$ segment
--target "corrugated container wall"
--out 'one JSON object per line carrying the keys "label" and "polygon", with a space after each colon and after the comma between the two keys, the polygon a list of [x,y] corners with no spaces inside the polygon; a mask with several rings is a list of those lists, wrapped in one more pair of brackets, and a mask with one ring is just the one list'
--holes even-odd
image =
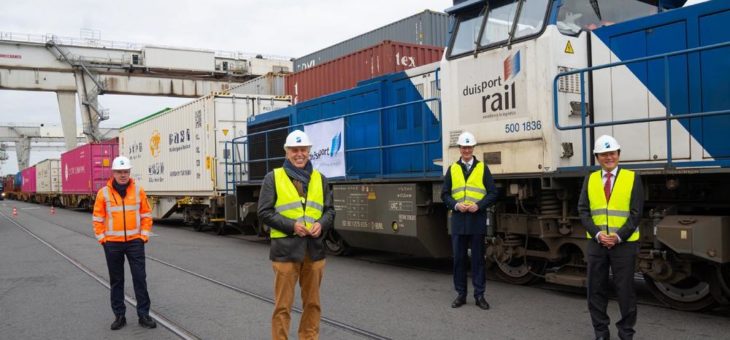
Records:
{"label": "corrugated container wall", "polygon": [[148,194],[164,196],[200,196],[209,197],[215,195],[226,188],[225,168],[225,142],[237,137],[246,135],[246,120],[258,114],[289,106],[290,102],[270,96],[208,95],[176,108],[159,112],[150,116],[121,128],[119,144],[120,154],[129,157],[133,165],[130,177],[139,182]]}
{"label": "corrugated container wall", "polygon": [[340,57],[379,43],[385,40],[389,40],[415,44],[444,47],[447,43],[449,27],[448,14],[427,10],[387,25],[301,57],[294,60],[294,71],[297,72],[336,59]]}
{"label": "corrugated container wall", "polygon": [[22,171],[18,171],[15,176],[14,181],[14,187],[15,191],[20,191],[22,187],[23,184]]}
{"label": "corrugated container wall", "polygon": [[8,175],[3,178],[3,192],[11,192],[16,191],[15,188],[15,181],[16,175]]}
{"label": "corrugated container wall", "polygon": [[36,193],[36,169],[35,165],[21,171],[22,175],[22,184],[21,191],[25,193]]}
{"label": "corrugated container wall", "polygon": [[234,87],[230,88],[229,92],[233,94],[240,94],[245,95],[249,94],[282,96],[285,95],[285,78],[288,73],[269,73],[267,74],[245,82]]}
{"label": "corrugated container wall", "polygon": [[356,86],[358,82],[380,76],[385,74],[397,72],[432,63],[440,60],[444,49],[441,47],[410,44],[387,41],[320,65],[290,75],[286,78],[287,94],[291,95],[295,104],[328,94],[352,88]]}
{"label": "corrugated container wall", "polygon": [[60,159],[47,159],[36,164],[36,193],[61,193],[60,163]]}
{"label": "corrugated container wall", "polygon": [[62,190],[64,194],[93,194],[103,187],[112,175],[111,166],[113,159],[119,154],[118,142],[118,138],[107,141],[82,145],[71,150],[61,154],[61,170]]}

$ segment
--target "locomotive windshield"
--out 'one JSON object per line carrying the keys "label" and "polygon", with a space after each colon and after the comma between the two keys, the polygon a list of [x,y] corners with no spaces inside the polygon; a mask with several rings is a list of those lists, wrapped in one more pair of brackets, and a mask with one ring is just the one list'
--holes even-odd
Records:
{"label": "locomotive windshield", "polygon": [[[536,36],[543,30],[550,6],[555,1],[547,0],[496,0],[492,1],[471,1],[465,6],[450,13],[455,17],[457,24],[449,48],[449,58],[467,55],[473,52],[500,46]],[[556,25],[561,33],[574,36],[582,31],[589,31],[603,26],[657,13],[658,9],[655,1],[643,0],[563,0],[558,9]]]}
{"label": "locomotive windshield", "polygon": [[476,49],[480,50],[505,44],[515,40],[535,35],[542,31],[547,14],[549,0],[503,0],[499,1],[489,1],[481,6],[475,6],[454,15],[458,22],[449,51],[449,57],[463,55],[472,52]]}
{"label": "locomotive windshield", "polygon": [[646,16],[657,13],[657,6],[638,0],[564,0],[558,12],[556,26],[561,33],[569,35],[574,35],[584,31],[589,31],[600,27],[630,20],[636,18]]}

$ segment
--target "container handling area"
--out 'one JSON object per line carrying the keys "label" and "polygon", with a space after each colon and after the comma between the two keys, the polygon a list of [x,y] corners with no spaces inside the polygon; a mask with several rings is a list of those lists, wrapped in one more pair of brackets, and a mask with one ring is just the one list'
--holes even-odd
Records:
{"label": "container handling area", "polygon": [[[453,0],[443,11],[424,10],[305,55],[291,58],[256,54],[0,32],[0,89],[56,92],[61,124],[0,124],[0,339],[272,339],[283,322],[291,339],[587,339],[635,338],[668,339],[726,339],[730,333],[730,179],[730,32],[730,1],[642,0]],[[105,94],[183,97],[184,104],[160,107],[112,128],[105,125],[111,114],[97,99]],[[8,152],[15,152],[18,168],[10,173],[2,170]],[[282,288],[290,273],[297,273],[293,298]],[[31,161],[30,153],[57,150],[57,156]],[[289,298],[294,300],[289,321],[281,313]],[[119,282],[119,258],[128,279]],[[77,101],[82,125],[76,127]],[[613,338],[605,329],[606,313]]]}

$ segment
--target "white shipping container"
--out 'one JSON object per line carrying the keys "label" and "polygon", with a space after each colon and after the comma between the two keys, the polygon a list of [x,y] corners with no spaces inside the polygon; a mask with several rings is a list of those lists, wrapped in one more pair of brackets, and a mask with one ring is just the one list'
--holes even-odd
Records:
{"label": "white shipping container", "polygon": [[144,55],[144,66],[151,68],[155,68],[172,69],[190,71],[207,71],[212,72],[215,68],[215,53],[212,51],[190,50],[168,48],[146,47],[143,49]]}
{"label": "white shipping container", "polygon": [[281,96],[285,95],[285,77],[287,73],[269,73],[245,82],[239,85],[230,88],[229,92],[236,94],[247,94],[268,95]]}
{"label": "white shipping container", "polygon": [[170,110],[162,111],[120,128],[120,154],[129,157],[133,165],[131,175],[145,190],[150,196],[211,197],[219,195],[226,187],[224,150],[225,142],[246,134],[246,120],[254,115],[290,106],[289,100],[267,96],[215,95],[211,94]]}
{"label": "white shipping container", "polygon": [[60,163],[60,159],[48,159],[38,163],[36,166],[36,193],[42,194],[43,193],[61,193]]}

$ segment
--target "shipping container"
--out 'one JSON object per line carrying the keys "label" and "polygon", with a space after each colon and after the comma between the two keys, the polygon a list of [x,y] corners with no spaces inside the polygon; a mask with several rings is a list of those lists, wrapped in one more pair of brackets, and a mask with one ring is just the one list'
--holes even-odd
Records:
{"label": "shipping container", "polygon": [[15,176],[14,179],[14,189],[18,191],[20,191],[22,188],[23,182],[22,171],[18,171]]}
{"label": "shipping container", "polygon": [[61,192],[60,163],[60,159],[47,159],[36,164],[36,194],[57,194]]}
{"label": "shipping container", "polygon": [[24,195],[24,200],[31,200],[34,195],[36,191],[36,169],[35,165],[22,170],[22,183],[21,190]]}
{"label": "shipping container", "polygon": [[295,104],[325,95],[355,87],[359,81],[371,79],[386,74],[402,71],[436,62],[441,59],[443,52],[443,47],[419,45],[389,41],[385,41],[377,45],[369,47],[331,61],[290,75],[286,77],[287,94],[291,95]]}
{"label": "shipping container", "polygon": [[336,44],[301,57],[294,60],[294,71],[296,72],[319,65],[381,42],[387,40],[422,45],[444,47],[448,41],[449,21],[447,14],[428,10],[422,12]]}
{"label": "shipping container", "polygon": [[61,205],[69,207],[88,208],[92,206],[98,190],[105,185],[112,175],[111,166],[113,159],[119,154],[118,137],[97,143],[84,144],[62,154],[60,161],[62,192],[60,199]]}
{"label": "shipping container", "polygon": [[[248,127],[249,133],[271,131],[266,134],[259,134],[248,137],[250,166],[249,179],[260,181],[269,170],[281,165],[284,154],[282,147],[288,131],[310,123],[362,112],[345,118],[344,125],[344,147],[347,178],[367,178],[440,177],[442,173],[441,167],[433,163],[441,158],[441,122],[438,102],[423,100],[440,97],[435,73],[440,63],[427,65],[361,82],[355,88],[331,94],[294,105],[288,108],[260,115],[251,120]],[[381,110],[375,109],[409,102],[414,103]],[[289,129],[270,130],[289,126]]]}
{"label": "shipping container", "polygon": [[191,50],[161,47],[154,47],[146,46],[143,50],[143,65],[149,68],[157,68],[178,70],[185,71],[204,71],[213,72],[215,69],[215,51]]}
{"label": "shipping container", "polygon": [[269,73],[267,74],[250,80],[229,89],[230,93],[235,94],[248,95],[246,94],[263,95],[268,95],[281,96],[285,95],[285,78],[288,73]]}
{"label": "shipping container", "polygon": [[132,163],[131,177],[141,185],[153,200],[153,215],[157,218],[167,217],[174,209],[180,209],[179,199],[185,199],[196,208],[205,208],[213,200],[222,195],[226,187],[225,160],[225,142],[246,134],[246,121],[256,115],[289,106],[290,101],[272,96],[240,95],[217,95],[211,94],[176,108],[161,111],[125,126],[120,129],[120,154],[129,157]]}

